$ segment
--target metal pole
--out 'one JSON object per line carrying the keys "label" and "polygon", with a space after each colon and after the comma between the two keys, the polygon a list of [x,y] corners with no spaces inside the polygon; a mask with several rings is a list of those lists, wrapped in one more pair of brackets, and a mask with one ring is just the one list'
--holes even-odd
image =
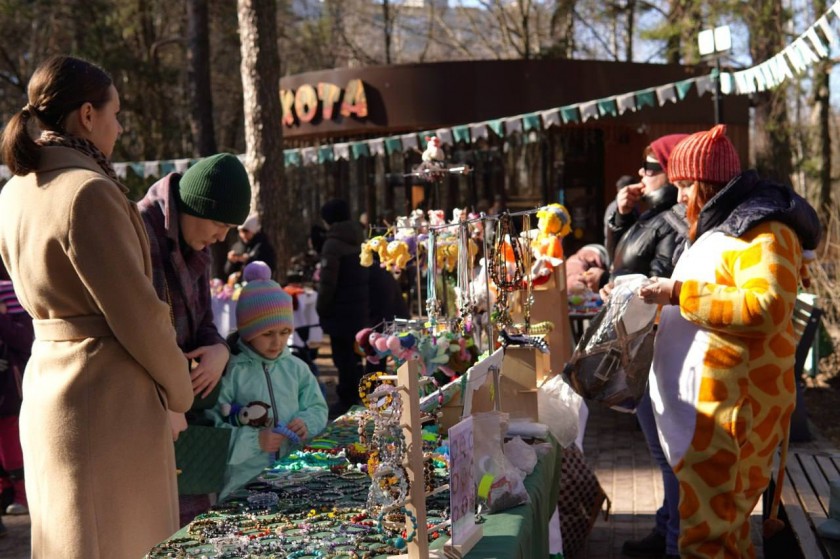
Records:
{"label": "metal pole", "polygon": [[479,217],[482,221],[485,268],[485,292],[487,311],[486,309],[488,350],[488,355],[493,354],[493,326],[490,318],[492,311],[490,300],[490,291],[489,268],[491,264],[489,254],[488,232],[487,227],[488,222],[486,214],[482,212]]}
{"label": "metal pole", "polygon": [[721,73],[720,56],[715,56],[715,66],[716,74],[714,94],[714,118],[715,124],[719,124],[723,122],[722,104],[721,77]]}

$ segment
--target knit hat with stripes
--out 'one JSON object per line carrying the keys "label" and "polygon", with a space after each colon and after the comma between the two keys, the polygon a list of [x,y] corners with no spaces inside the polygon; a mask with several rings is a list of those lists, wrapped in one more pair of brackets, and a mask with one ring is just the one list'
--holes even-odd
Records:
{"label": "knit hat with stripes", "polygon": [[265,332],[274,329],[294,328],[293,315],[293,301],[291,296],[275,281],[268,279],[259,279],[249,282],[241,289],[236,308],[237,327],[241,338],[248,342]]}
{"label": "knit hat with stripes", "polygon": [[698,181],[721,185],[725,185],[741,172],[740,160],[737,152],[731,141],[726,137],[726,126],[721,124],[714,127],[710,130],[696,133],[678,143],[670,154],[668,168],[668,178],[671,183],[682,180]]}

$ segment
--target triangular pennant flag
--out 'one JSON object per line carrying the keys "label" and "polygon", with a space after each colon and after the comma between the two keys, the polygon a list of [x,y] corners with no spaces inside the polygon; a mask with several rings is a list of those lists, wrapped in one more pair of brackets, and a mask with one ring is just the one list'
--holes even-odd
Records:
{"label": "triangular pennant flag", "polygon": [[564,123],[569,123],[580,122],[580,117],[579,110],[577,105],[571,105],[573,106],[561,107],[560,110],[562,119]]}
{"label": "triangular pennant flag", "polygon": [[380,138],[368,140],[369,150],[371,155],[376,156],[380,156],[385,154],[384,139]]}
{"label": "triangular pennant flag", "polygon": [[135,175],[140,178],[145,178],[145,162],[134,162],[129,164],[129,166]]}
{"label": "triangular pennant flag", "polygon": [[485,139],[489,136],[488,132],[488,128],[486,123],[476,123],[470,125],[470,133],[473,141],[483,138]]}
{"label": "triangular pennant flag", "polygon": [[763,79],[766,84],[768,89],[775,87],[777,83],[768,63],[766,62],[759,65],[758,68],[762,75]]}
{"label": "triangular pennant flag", "polygon": [[317,163],[318,159],[317,148],[313,147],[301,148],[301,156],[303,165],[313,165]]}
{"label": "triangular pennant flag", "polygon": [[655,88],[657,100],[660,106],[664,105],[668,102],[677,102],[676,92],[673,84],[666,84],[666,85]]}
{"label": "triangular pennant flag", "polygon": [[456,126],[451,129],[454,140],[455,143],[462,142],[469,144],[470,142],[470,131],[469,126]]}
{"label": "triangular pennant flag", "polygon": [[[114,163],[113,165],[115,173],[118,179],[125,179],[128,165],[125,163]],[[8,171],[8,167],[0,166],[0,178],[11,178],[3,176],[3,170]]]}
{"label": "triangular pennant flag", "polygon": [[696,78],[696,84],[698,95],[702,97],[706,93],[714,93],[716,86],[716,81],[711,75],[699,76],[701,77]]}
{"label": "triangular pennant flag", "polygon": [[502,119],[496,119],[486,122],[487,126],[499,137],[504,137],[504,129]]}
{"label": "triangular pennant flag", "polygon": [[619,114],[623,114],[628,111],[636,111],[635,96],[635,92],[630,92],[616,97],[617,101],[618,109]]}
{"label": "triangular pennant flag", "polygon": [[547,129],[552,126],[559,125],[560,123],[560,114],[559,109],[556,108],[540,112],[544,128]]}
{"label": "triangular pennant flag", "polygon": [[803,38],[799,38],[794,43],[795,48],[798,50],[805,66],[808,67],[814,63],[818,62],[820,59],[814,52],[809,45]]}
{"label": "triangular pennant flag", "polygon": [[178,159],[174,161],[175,172],[182,174],[188,169],[190,160],[185,158],[186,159]]}
{"label": "triangular pennant flag", "polygon": [[166,176],[175,171],[175,166],[173,161],[160,161],[160,170],[161,176]]}
{"label": "triangular pennant flag", "polygon": [[540,117],[538,113],[531,113],[525,114],[522,118],[524,131],[536,130],[540,130]]}
{"label": "triangular pennant flag", "polygon": [[833,11],[836,16],[836,17],[840,18],[840,0],[838,0],[831,6],[830,10]]}
{"label": "triangular pennant flag", "polygon": [[616,99],[613,97],[611,98],[601,99],[597,101],[598,109],[601,116],[609,116],[614,117],[618,116],[618,111]]}
{"label": "triangular pennant flag", "polygon": [[[453,132],[451,128],[440,128],[435,131],[436,135],[440,141],[441,145],[453,145]],[[455,140],[454,141],[457,141],[457,137]]]}
{"label": "triangular pennant flag", "polygon": [[301,165],[301,155],[299,149],[288,149],[284,151],[284,163],[286,167],[296,167]]}
{"label": "triangular pennant flag", "polygon": [[349,143],[343,142],[341,143],[337,143],[333,145],[333,149],[336,160],[342,159],[350,161],[350,148]]}
{"label": "triangular pennant flag", "polygon": [[656,94],[653,88],[647,88],[649,89],[642,90],[635,93],[636,97],[636,105],[638,109],[640,109],[646,106],[655,107]]}
{"label": "triangular pennant flag", "polygon": [[364,156],[366,157],[370,155],[368,143],[364,142],[352,142],[350,146],[352,157],[355,161],[356,160]]}
{"label": "triangular pennant flag", "polygon": [[782,51],[782,55],[785,55],[790,62],[794,70],[799,74],[803,73],[807,69],[807,65],[804,62],[798,48],[796,48],[796,44],[794,43],[787,47]]}
{"label": "triangular pennant flag", "polygon": [[505,131],[506,135],[522,132],[522,120],[520,116],[516,116],[503,119],[505,127]]}
{"label": "triangular pennant flag", "polygon": [[830,45],[833,45],[836,41],[836,36],[829,23],[827,17],[824,15],[818,19],[816,24],[819,26],[822,33]]}
{"label": "triangular pennant flag", "polygon": [[736,86],[736,94],[747,94],[752,93],[748,80],[746,71],[734,72],[733,76]]}
{"label": "triangular pennant flag", "polygon": [[675,87],[678,98],[681,101],[685,99],[692,88],[693,85],[696,80],[694,77],[689,79],[683,80],[675,83]]}
{"label": "triangular pennant flag", "polygon": [[757,66],[750,69],[751,79],[756,85],[756,89],[760,92],[766,91],[769,87],[766,82],[764,75],[760,67]]}
{"label": "triangular pennant flag", "polygon": [[400,137],[402,145],[404,151],[418,148],[418,143],[417,134],[413,133],[409,133],[401,136]]}
{"label": "triangular pennant flag", "polygon": [[727,72],[722,72],[720,75],[720,81],[721,93],[727,95],[731,94],[733,92],[734,86],[732,74]]}
{"label": "triangular pennant flag", "polygon": [[827,57],[829,53],[825,46],[820,39],[814,27],[810,27],[806,32],[805,35],[808,39],[819,57],[819,58],[823,58]]}
{"label": "triangular pennant flag", "polygon": [[144,173],[143,178],[148,177],[160,177],[160,166],[158,161],[145,161],[144,164]]}
{"label": "triangular pennant flag", "polygon": [[334,147],[331,145],[325,145],[318,148],[318,163],[323,164],[328,162],[332,162],[335,160],[335,156]]}
{"label": "triangular pennant flag", "polygon": [[582,122],[585,122],[590,119],[597,119],[599,115],[598,112],[598,102],[599,101],[595,100],[584,103],[581,103],[579,106],[581,117]]}
{"label": "triangular pennant flag", "polygon": [[385,139],[385,145],[386,152],[389,156],[394,153],[402,151],[402,143],[399,137],[393,136]]}

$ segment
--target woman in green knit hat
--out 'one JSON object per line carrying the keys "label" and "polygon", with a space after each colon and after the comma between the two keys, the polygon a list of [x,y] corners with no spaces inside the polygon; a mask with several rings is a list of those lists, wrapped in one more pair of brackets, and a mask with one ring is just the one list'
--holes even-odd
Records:
{"label": "woman in green knit hat", "polygon": [[195,396],[207,397],[217,385],[229,357],[227,345],[214,326],[209,294],[210,260],[209,245],[223,240],[231,228],[241,225],[249,215],[251,195],[250,183],[244,167],[235,155],[219,154],[201,160],[183,174],[171,173],[154,184],[138,204],[149,236],[154,285],[159,297],[170,305],[178,344],[188,357],[198,362],[191,374]]}

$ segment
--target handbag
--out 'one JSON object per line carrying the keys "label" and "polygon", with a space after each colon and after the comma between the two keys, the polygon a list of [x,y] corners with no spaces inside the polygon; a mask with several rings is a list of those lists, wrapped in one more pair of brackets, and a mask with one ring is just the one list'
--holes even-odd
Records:
{"label": "handbag", "polygon": [[611,503],[594,473],[585,462],[582,452],[574,444],[562,449],[561,482],[558,504],[561,528],[563,555],[564,559],[573,559],[582,550],[600,511],[606,506],[604,513],[605,521],[608,517]]}

